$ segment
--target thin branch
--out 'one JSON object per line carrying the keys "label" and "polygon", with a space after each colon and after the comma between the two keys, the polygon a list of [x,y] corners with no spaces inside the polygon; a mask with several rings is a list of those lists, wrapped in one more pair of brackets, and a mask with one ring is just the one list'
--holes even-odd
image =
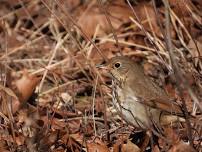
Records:
{"label": "thin branch", "polygon": [[[64,14],[69,20],[70,18],[70,20],[73,24],[74,25],[76,26],[83,35],[85,39],[91,43],[95,48],[98,52],[103,58],[105,61],[108,61],[108,59],[101,51],[95,44],[87,35],[82,29],[74,20],[67,11],[65,8],[64,10],[64,8],[60,3],[58,0],[54,0],[59,7],[60,7]],[[42,1],[44,0],[40,0]]]}
{"label": "thin branch", "polygon": [[97,74],[94,87],[93,92],[93,101],[92,110],[93,120],[93,124],[95,136],[97,136],[96,126],[95,121],[95,108],[94,110],[95,106],[95,99],[97,87],[98,81],[98,76]]}
{"label": "thin branch", "polygon": [[101,0],[98,0],[99,6],[101,10],[103,10],[104,13],[108,23],[110,25],[111,31],[115,40],[118,50],[121,56],[123,56],[123,53],[121,51],[120,44],[119,46],[118,38],[116,34],[110,19],[108,15],[108,13],[104,5],[103,5]]}
{"label": "thin branch", "polygon": [[163,2],[165,6],[165,16],[166,18],[165,23],[166,37],[165,35],[166,45],[166,49],[167,49],[170,56],[171,62],[174,72],[176,78],[177,88],[180,94],[180,96],[182,100],[182,106],[184,115],[186,120],[187,130],[188,137],[190,142],[191,146],[193,146],[193,142],[192,135],[191,126],[188,116],[189,118],[188,110],[186,106],[186,104],[183,95],[183,89],[181,85],[182,83],[183,85],[183,78],[177,63],[174,57],[173,49],[171,40],[170,29],[170,9],[169,4],[167,0],[163,0]]}

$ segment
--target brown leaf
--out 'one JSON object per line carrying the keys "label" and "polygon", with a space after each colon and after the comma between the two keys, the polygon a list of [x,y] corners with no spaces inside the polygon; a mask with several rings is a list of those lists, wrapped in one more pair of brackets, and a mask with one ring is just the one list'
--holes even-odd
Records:
{"label": "brown leaf", "polygon": [[[196,63],[197,62],[200,62],[198,61],[199,59],[199,58],[202,54],[202,43],[201,43],[198,41],[192,42],[194,41],[190,40],[187,47],[190,49],[190,53],[193,59],[194,58]],[[198,46],[198,50],[197,48]]]}
{"label": "brown leaf", "polygon": [[83,112],[90,110],[90,109],[92,105],[91,103],[92,99],[91,97],[79,97],[81,98],[76,98],[76,101],[75,108],[80,111]]}
{"label": "brown leaf", "polygon": [[170,141],[172,142],[168,144],[168,142],[163,139],[159,138],[158,143],[159,141],[159,145],[162,149],[163,148],[169,149],[169,146],[173,145],[178,144],[180,140],[179,135],[174,131],[175,130],[169,127],[164,127],[164,131],[166,139],[169,141]]}
{"label": "brown leaf", "polygon": [[[136,6],[134,9],[137,14],[138,17],[141,22],[141,23],[146,30],[149,31],[153,31],[156,35],[160,36],[160,32],[161,34],[159,27],[157,23],[156,14],[154,10],[152,5],[148,3],[141,3],[141,4]],[[139,30],[141,29],[137,28],[139,32]],[[158,17],[160,17],[159,15]]]}
{"label": "brown leaf", "polygon": [[48,119],[47,116],[43,116],[43,118],[42,116],[40,120],[44,122],[44,124],[51,124],[51,128],[54,130],[57,130],[58,128],[58,130],[65,127],[66,125],[66,123],[62,121],[60,121],[60,120],[56,118]]}
{"label": "brown leaf", "polygon": [[0,86],[0,96],[2,99],[0,104],[2,114],[1,113],[2,118],[3,116],[5,120],[7,118],[4,116],[3,115],[4,114],[8,116],[9,114],[10,116],[8,117],[11,117],[12,113],[13,114],[19,109],[20,103],[18,98],[13,91],[9,88],[5,87],[1,85]]}
{"label": "brown leaf", "polygon": [[2,140],[1,138],[0,147],[0,151],[3,152],[9,152],[11,151],[7,149],[8,145],[7,147],[7,142]]}
{"label": "brown leaf", "polygon": [[178,143],[180,138],[179,139],[179,135],[175,132],[175,130],[169,127],[165,128],[164,127],[164,132],[166,137],[171,140],[173,144],[176,143]]}
{"label": "brown leaf", "polygon": [[169,151],[170,152],[196,152],[196,150],[188,144],[187,144],[182,141],[172,147]]}
{"label": "brown leaf", "polygon": [[178,17],[182,17],[189,16],[190,14],[189,10],[185,7],[187,6],[191,7],[192,5],[191,6],[191,1],[189,0],[183,1],[185,0],[177,0],[179,1],[173,0],[169,0],[171,8],[172,8],[177,15]]}
{"label": "brown leaf", "polygon": [[152,150],[152,152],[160,152],[159,148],[156,144]]}
{"label": "brown leaf", "polygon": [[[111,28],[108,24],[106,17],[102,11],[101,13],[99,6],[97,5],[92,5],[92,7],[85,12],[86,14],[79,19],[78,23],[81,27],[87,34],[89,36],[93,36],[95,32],[97,26],[100,25],[97,36],[98,35],[102,35],[110,31],[111,33]],[[106,6],[107,9],[109,14],[108,17],[109,17],[113,27],[115,29],[119,28],[120,26],[128,21],[129,21],[129,16],[133,15],[132,14],[130,9],[128,9],[128,6],[124,3],[117,4],[118,2],[115,4],[113,3],[108,6]],[[83,15],[83,11],[84,11],[82,8],[81,12]]]}
{"label": "brown leaf", "polygon": [[128,140],[126,144],[123,144],[122,148],[122,152],[140,152],[141,151],[140,148],[129,140]]}
{"label": "brown leaf", "polygon": [[105,144],[104,143],[102,144],[92,143],[88,143],[87,146],[89,152],[109,152],[109,150]]}
{"label": "brown leaf", "polygon": [[19,99],[18,98],[14,92],[9,88],[5,87],[4,86],[0,84],[0,90],[2,90],[6,92],[7,94],[15,99]]}
{"label": "brown leaf", "polygon": [[37,77],[33,75],[29,75],[28,72],[24,71],[22,78],[16,81],[15,84],[18,90],[17,90],[19,94],[19,98],[22,103],[26,102],[31,96],[33,93],[35,89],[41,78]]}
{"label": "brown leaf", "polygon": [[[83,141],[83,137],[84,139],[83,134],[78,133],[76,134],[71,134],[70,137],[77,141],[78,143],[82,145]],[[66,141],[68,140],[64,140],[68,137],[68,135],[66,135],[66,138],[62,139],[65,141]],[[65,136],[64,136],[64,137],[65,137]]]}
{"label": "brown leaf", "polygon": [[15,138],[15,140],[18,146],[23,145],[25,142],[25,137],[21,135],[19,135],[19,136]]}

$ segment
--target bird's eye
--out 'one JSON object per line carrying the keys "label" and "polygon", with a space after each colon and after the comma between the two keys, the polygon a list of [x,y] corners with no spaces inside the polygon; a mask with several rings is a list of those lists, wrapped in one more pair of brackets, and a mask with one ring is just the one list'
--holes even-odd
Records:
{"label": "bird's eye", "polygon": [[122,65],[118,62],[114,64],[115,69],[116,68],[118,68]]}

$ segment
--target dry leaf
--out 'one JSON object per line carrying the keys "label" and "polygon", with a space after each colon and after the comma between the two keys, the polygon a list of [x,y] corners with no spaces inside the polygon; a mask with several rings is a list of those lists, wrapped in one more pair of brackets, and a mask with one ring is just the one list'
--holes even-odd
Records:
{"label": "dry leaf", "polygon": [[187,6],[191,7],[189,6],[191,6],[191,1],[189,0],[184,1],[186,0],[176,0],[178,1],[174,0],[169,0],[171,8],[172,8],[179,18],[180,17],[185,17],[190,15],[190,13],[186,7]]}
{"label": "dry leaf", "polygon": [[18,110],[20,106],[20,102],[18,98],[13,91],[9,88],[5,87],[1,85],[0,86],[0,97],[2,98],[0,108],[1,106],[1,110],[2,114],[1,112],[0,114],[4,119],[8,119],[4,116],[4,114],[10,117]]}
{"label": "dry leaf", "polygon": [[170,152],[196,152],[196,150],[190,146],[190,145],[185,143],[183,141],[179,142],[179,143],[174,145],[169,151]]}
{"label": "dry leaf", "polygon": [[123,144],[122,148],[122,152],[141,152],[140,148],[129,140],[128,140],[126,144]]}
{"label": "dry leaf", "polygon": [[[156,14],[152,5],[148,3],[143,3],[139,5],[138,4],[135,8],[134,6],[135,13],[136,12],[138,17],[141,22],[141,23],[146,30],[147,31],[153,31],[156,35],[161,36],[160,33],[161,35],[160,29],[157,23],[157,21]],[[140,31],[142,31],[139,28],[137,29]],[[161,17],[159,16],[158,16],[159,18]]]}
{"label": "dry leaf", "polygon": [[[97,35],[102,36],[100,35],[105,35],[105,33],[111,32],[111,28],[107,22],[105,14],[102,12],[101,11],[98,5],[94,5],[86,12],[85,16],[81,17],[78,22],[78,23],[81,27],[87,34],[89,37],[93,36],[98,25],[100,26],[99,30]],[[109,14],[108,17],[109,17],[113,27],[115,29],[119,28],[120,26],[128,21],[129,21],[129,16],[133,15],[132,14],[131,11],[125,3],[119,2],[121,3],[117,2],[115,4],[113,3],[108,6],[106,6],[107,9]],[[81,13],[83,13],[83,8],[82,11]]]}
{"label": "dry leaf", "polygon": [[89,152],[109,152],[109,150],[106,145],[102,144],[101,146],[101,144],[93,143],[88,143],[87,146]]}
{"label": "dry leaf", "polygon": [[1,90],[6,92],[7,94],[17,100],[18,100],[18,98],[14,92],[9,88],[5,87],[0,84],[0,92]]}
{"label": "dry leaf", "polygon": [[168,144],[168,142],[164,139],[159,138],[158,142],[159,144],[159,146],[160,148],[169,149],[169,148],[171,145],[175,145],[175,144],[179,143],[180,139],[179,135],[177,134],[173,128],[170,128],[170,126],[168,127],[164,127],[164,131],[166,139],[169,141],[170,141],[172,142]]}
{"label": "dry leaf", "polygon": [[33,93],[35,89],[41,78],[31,75],[28,74],[28,72],[24,71],[22,78],[18,80],[15,82],[14,82],[18,90],[17,90],[19,94],[19,98],[22,103],[26,102],[31,96]]}

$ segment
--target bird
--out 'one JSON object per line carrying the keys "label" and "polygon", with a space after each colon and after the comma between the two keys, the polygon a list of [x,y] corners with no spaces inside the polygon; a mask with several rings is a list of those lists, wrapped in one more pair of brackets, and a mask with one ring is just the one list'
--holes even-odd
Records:
{"label": "bird", "polygon": [[118,56],[110,58],[104,66],[107,71],[108,71],[112,77],[113,83],[113,95],[115,100],[113,100],[116,109],[123,119],[136,127],[144,129],[148,129],[152,126],[166,125],[177,120],[184,121],[186,120],[182,117],[183,113],[180,103],[179,105],[172,97],[170,97],[166,91],[152,80],[149,76],[144,73],[144,67],[140,64],[125,56]]}

